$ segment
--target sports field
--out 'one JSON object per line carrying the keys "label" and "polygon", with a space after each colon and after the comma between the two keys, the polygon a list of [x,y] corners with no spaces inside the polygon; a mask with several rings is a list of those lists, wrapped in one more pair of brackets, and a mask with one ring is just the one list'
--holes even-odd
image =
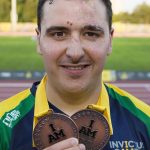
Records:
{"label": "sports field", "polygon": [[[35,40],[31,37],[0,37],[0,71],[13,71],[32,70],[30,71],[39,70],[39,71],[43,70],[43,67],[40,56],[36,53],[36,40]],[[113,41],[113,52],[109,57],[105,68],[108,69],[116,70],[131,71],[150,71],[150,38],[115,38]]]}

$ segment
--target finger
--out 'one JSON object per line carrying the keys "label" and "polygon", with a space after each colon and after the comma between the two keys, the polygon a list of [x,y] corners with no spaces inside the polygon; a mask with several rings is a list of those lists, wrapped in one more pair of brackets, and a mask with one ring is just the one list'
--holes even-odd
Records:
{"label": "finger", "polygon": [[70,148],[78,145],[79,144],[78,139],[74,138],[71,138],[64,140],[53,145],[43,150],[62,150]]}
{"label": "finger", "polygon": [[75,146],[71,148],[65,150],[86,150],[85,146],[82,144],[77,145],[79,146]]}

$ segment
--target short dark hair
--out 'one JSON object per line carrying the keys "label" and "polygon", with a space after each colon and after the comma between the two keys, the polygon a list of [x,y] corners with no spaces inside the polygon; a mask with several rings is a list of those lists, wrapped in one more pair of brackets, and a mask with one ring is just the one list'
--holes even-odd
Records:
{"label": "short dark hair", "polygon": [[[109,30],[111,30],[112,24],[112,18],[113,14],[112,9],[112,5],[110,0],[101,0],[104,4],[106,8],[107,15],[107,19],[109,24]],[[41,31],[41,23],[43,15],[43,5],[44,5],[46,1],[49,1],[47,0],[40,0],[38,1],[37,14],[37,23],[39,31]]]}

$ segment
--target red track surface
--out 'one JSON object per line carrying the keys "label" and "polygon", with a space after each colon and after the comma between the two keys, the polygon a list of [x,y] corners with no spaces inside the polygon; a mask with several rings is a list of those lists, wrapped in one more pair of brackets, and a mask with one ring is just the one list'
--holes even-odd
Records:
{"label": "red track surface", "polygon": [[[140,82],[133,81],[131,82],[116,82],[112,83],[123,89],[127,91],[132,94],[138,98],[142,100],[146,103],[150,105],[150,81],[146,81]],[[1,101],[8,98],[9,97],[29,87],[31,87],[33,81],[19,81],[21,82],[15,81],[0,81],[0,101]]]}

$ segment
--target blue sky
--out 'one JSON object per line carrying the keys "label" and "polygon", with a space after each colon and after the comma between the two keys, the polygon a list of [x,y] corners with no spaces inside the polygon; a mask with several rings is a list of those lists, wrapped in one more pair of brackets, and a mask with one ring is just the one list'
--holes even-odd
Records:
{"label": "blue sky", "polygon": [[133,9],[139,4],[143,2],[145,2],[150,5],[150,0],[110,0],[112,1],[114,13],[120,12],[121,11],[125,11],[132,12]]}

